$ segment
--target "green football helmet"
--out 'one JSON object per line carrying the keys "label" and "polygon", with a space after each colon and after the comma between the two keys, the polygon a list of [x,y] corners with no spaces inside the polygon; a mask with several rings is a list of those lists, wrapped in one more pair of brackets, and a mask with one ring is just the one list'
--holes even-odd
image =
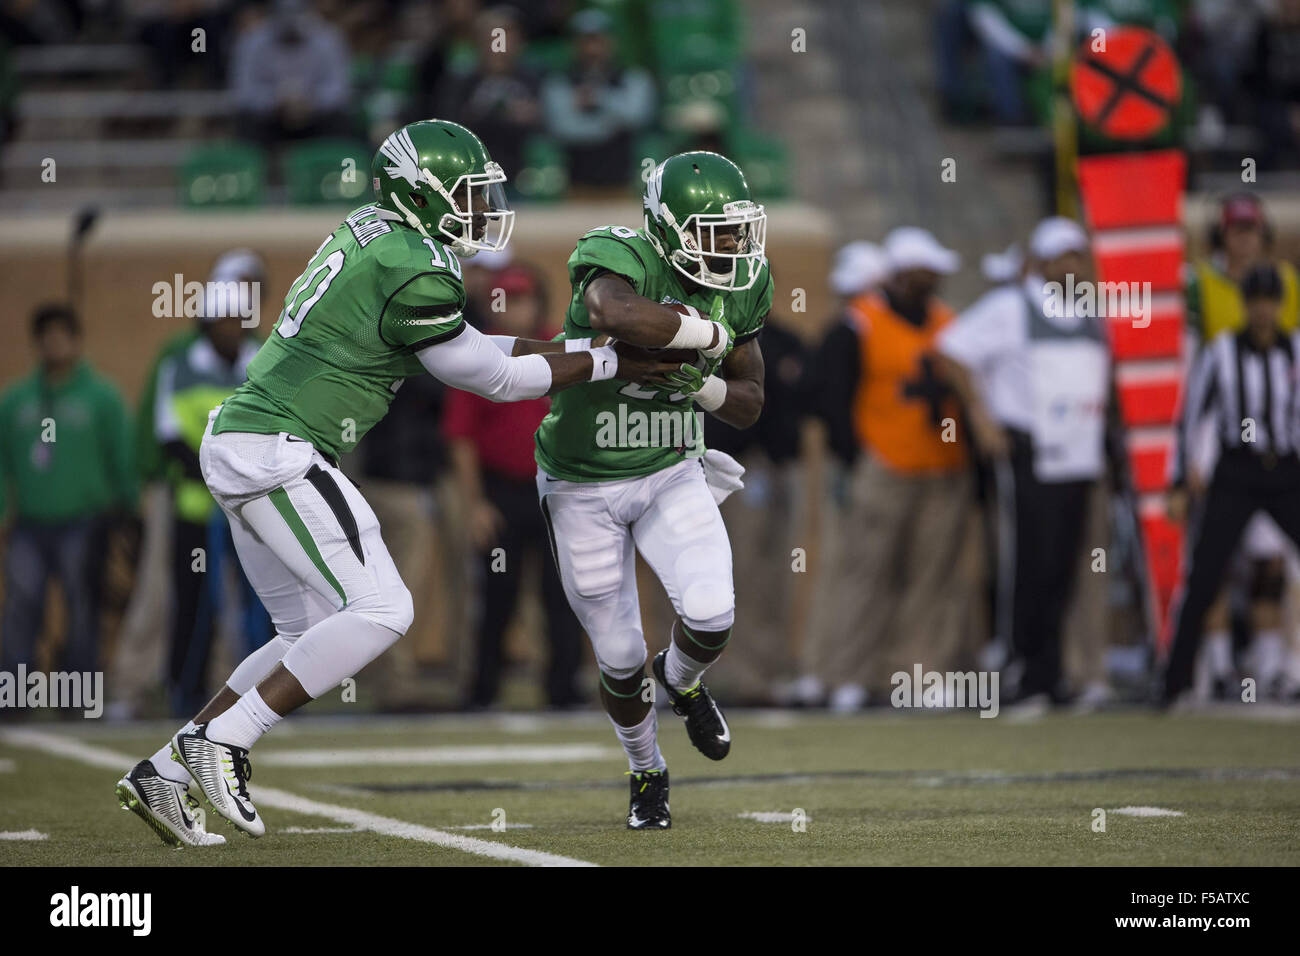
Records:
{"label": "green football helmet", "polygon": [[458,255],[468,258],[480,250],[499,250],[507,246],[513,227],[515,213],[510,209],[502,186],[507,178],[498,163],[493,162],[480,139],[465,126],[437,119],[414,122],[388,135],[372,159],[372,179],[377,205],[427,238],[435,238],[450,245]]}
{"label": "green football helmet", "polygon": [[726,291],[749,289],[758,279],[764,260],[767,217],[763,206],[754,203],[743,172],[728,158],[706,150],[677,154],[661,162],[647,180],[643,196],[646,232],[659,254],[678,271],[700,285]]}

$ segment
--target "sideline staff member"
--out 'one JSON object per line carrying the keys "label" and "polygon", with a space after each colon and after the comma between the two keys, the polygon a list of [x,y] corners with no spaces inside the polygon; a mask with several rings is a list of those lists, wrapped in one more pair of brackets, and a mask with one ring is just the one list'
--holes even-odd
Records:
{"label": "sideline staff member", "polygon": [[1249,520],[1257,511],[1266,511],[1289,538],[1300,545],[1300,394],[1300,365],[1297,360],[1300,337],[1288,337],[1279,330],[1279,311],[1283,298],[1283,283],[1276,266],[1264,265],[1253,267],[1241,282],[1246,308],[1246,328],[1240,332],[1219,334],[1202,352],[1189,383],[1183,421],[1180,425],[1169,504],[1172,518],[1181,519],[1187,515],[1186,467],[1187,441],[1200,421],[1213,420],[1221,450],[1206,497],[1188,531],[1189,559],[1179,597],[1174,638],[1165,674],[1161,703],[1168,705],[1189,688],[1204,617],[1220,590],[1229,562]]}

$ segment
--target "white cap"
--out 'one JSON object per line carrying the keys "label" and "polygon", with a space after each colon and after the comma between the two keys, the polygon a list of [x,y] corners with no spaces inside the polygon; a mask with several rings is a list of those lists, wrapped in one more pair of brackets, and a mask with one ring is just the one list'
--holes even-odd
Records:
{"label": "white cap", "polygon": [[859,240],[850,242],[840,248],[836,254],[829,277],[831,288],[838,296],[849,296],[859,294],[878,284],[887,276],[889,270],[884,251],[874,243]]}
{"label": "white cap", "polygon": [[929,231],[916,227],[899,227],[890,232],[884,240],[884,251],[891,271],[900,271],[912,269],[924,269],[943,274],[955,273],[960,265],[960,257],[957,253],[942,246]]}
{"label": "white cap", "polygon": [[1043,220],[1034,228],[1029,241],[1029,253],[1035,258],[1041,260],[1050,260],[1069,252],[1086,252],[1089,245],[1088,237],[1082,226],[1074,220],[1054,215]]}
{"label": "white cap", "polygon": [[237,248],[223,253],[213,266],[209,282],[223,282],[238,281],[249,277],[263,278],[266,272],[263,260],[256,252],[246,248]]}
{"label": "white cap", "polygon": [[236,316],[243,317],[249,314],[255,296],[253,290],[246,282],[251,281],[260,282],[265,280],[266,270],[262,258],[255,252],[246,248],[237,248],[222,254],[214,265],[205,288],[204,308],[200,320],[205,323]]}

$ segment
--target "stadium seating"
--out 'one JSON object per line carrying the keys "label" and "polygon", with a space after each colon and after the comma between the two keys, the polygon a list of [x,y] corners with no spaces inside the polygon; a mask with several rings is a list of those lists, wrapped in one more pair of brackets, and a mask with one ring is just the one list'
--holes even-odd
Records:
{"label": "stadium seating", "polygon": [[183,162],[179,171],[180,197],[182,205],[188,208],[203,208],[233,206],[256,206],[262,202],[266,175],[266,159],[262,150],[247,143],[226,142],[207,144],[196,148]]}
{"label": "stadium seating", "polygon": [[370,196],[369,168],[371,152],[365,144],[348,140],[323,139],[309,141],[293,146],[284,156],[284,167],[288,201],[296,205],[313,205],[338,203],[356,205]]}

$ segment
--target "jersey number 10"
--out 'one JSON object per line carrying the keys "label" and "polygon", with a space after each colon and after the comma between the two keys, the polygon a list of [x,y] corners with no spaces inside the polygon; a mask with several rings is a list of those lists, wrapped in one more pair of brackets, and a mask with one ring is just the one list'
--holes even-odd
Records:
{"label": "jersey number 10", "polygon": [[[276,328],[277,333],[285,338],[292,338],[298,333],[310,310],[328,289],[334,278],[344,268],[345,252],[340,249],[331,253],[321,261],[316,262],[324,249],[334,237],[330,235],[309,261],[308,268],[292,286]],[[299,303],[299,300],[308,289],[311,293]]]}

